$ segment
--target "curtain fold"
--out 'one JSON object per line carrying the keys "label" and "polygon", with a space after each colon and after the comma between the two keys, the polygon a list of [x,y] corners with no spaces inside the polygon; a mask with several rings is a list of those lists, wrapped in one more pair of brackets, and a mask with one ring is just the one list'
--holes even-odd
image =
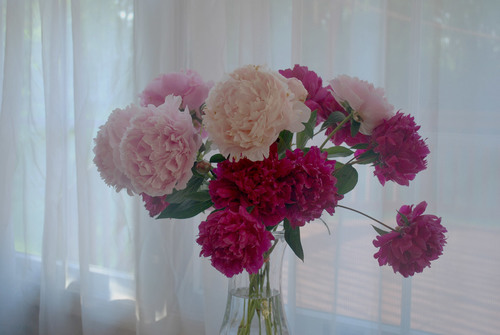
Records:
{"label": "curtain fold", "polygon": [[440,216],[449,233],[443,256],[422,273],[408,279],[378,266],[372,241],[375,235],[367,218],[338,208],[333,216],[324,215],[328,230],[320,220],[301,229],[306,262],[297,261],[291,250],[286,251],[283,283],[287,314],[293,334],[494,334],[499,330],[500,286],[496,279],[500,274],[500,230],[495,209],[500,199],[499,160],[500,126],[498,86],[500,75],[500,5],[493,1],[442,0],[436,1],[275,0],[271,1],[121,0],[112,1],[0,0],[0,238],[0,334],[217,334],[226,304],[227,279],[199,256],[200,248],[195,241],[203,214],[188,220],[155,220],[149,217],[139,197],[115,192],[102,181],[93,162],[93,138],[112,110],[138,102],[138,93],[159,74],[187,69],[196,70],[205,80],[218,81],[227,72],[247,63],[262,64],[277,70],[304,64],[322,76],[325,84],[339,74],[357,76],[385,89],[389,102],[404,113],[413,115],[431,150],[427,167],[407,188],[391,184],[379,185],[370,166],[360,167],[358,186],[342,202],[393,225],[396,212],[402,205],[428,201],[428,212]]}

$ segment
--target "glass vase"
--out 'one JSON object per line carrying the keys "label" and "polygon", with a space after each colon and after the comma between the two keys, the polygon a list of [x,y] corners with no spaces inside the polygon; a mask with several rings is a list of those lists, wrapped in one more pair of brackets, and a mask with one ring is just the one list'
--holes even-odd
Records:
{"label": "glass vase", "polygon": [[284,238],[284,234],[281,230],[280,232],[273,232],[275,239],[271,248],[264,256],[265,261],[258,273],[250,274],[245,271],[230,278],[228,288],[228,295],[226,309],[222,325],[220,331],[220,335],[242,335],[257,334],[268,335],[289,334],[281,291],[281,278],[283,257],[286,244]]}

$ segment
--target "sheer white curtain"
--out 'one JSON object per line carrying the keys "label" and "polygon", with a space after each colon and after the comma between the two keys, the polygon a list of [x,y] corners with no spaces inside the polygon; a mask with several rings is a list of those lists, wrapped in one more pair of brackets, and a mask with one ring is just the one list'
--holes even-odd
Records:
{"label": "sheer white curtain", "polygon": [[325,216],[331,235],[322,223],[312,223],[302,230],[306,261],[302,263],[287,253],[283,279],[289,321],[294,334],[497,334],[500,327],[499,313],[500,237],[497,208],[499,202],[500,104],[500,5],[495,1],[450,0],[430,1],[377,1],[277,0],[269,1],[177,0],[115,1],[0,0],[0,167],[0,334],[217,334],[226,300],[226,279],[199,256],[195,241],[199,219],[179,221],[156,221],[148,217],[139,199],[111,190],[101,181],[93,163],[93,138],[112,110],[137,101],[137,94],[158,74],[190,67],[207,79],[217,81],[224,73],[246,63],[265,64],[274,69],[288,68],[299,62],[328,80],[339,74],[357,76],[384,88],[391,103],[415,117],[432,151],[428,168],[409,187],[379,186],[369,167],[360,170],[360,180],[356,190],[343,201],[391,224],[400,205],[428,201],[428,211],[442,217],[449,232],[444,254],[432,267],[410,279],[403,279],[389,268],[378,268],[371,242],[374,236],[367,220],[339,209],[333,217]]}

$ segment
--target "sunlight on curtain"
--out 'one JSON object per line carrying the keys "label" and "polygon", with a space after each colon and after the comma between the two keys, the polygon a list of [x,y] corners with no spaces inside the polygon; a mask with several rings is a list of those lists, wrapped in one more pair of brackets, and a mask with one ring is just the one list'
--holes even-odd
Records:
{"label": "sunlight on curtain", "polygon": [[191,67],[206,80],[218,80],[226,72],[247,63],[266,64],[277,71],[300,63],[317,72],[326,82],[339,74],[357,76],[385,88],[388,99],[397,108],[414,116],[431,150],[428,167],[409,187],[380,186],[369,166],[359,169],[359,186],[342,202],[392,224],[399,206],[427,200],[429,212],[441,216],[449,232],[444,255],[421,274],[407,280],[376,264],[372,242],[375,234],[366,218],[338,209],[333,217],[324,216],[328,229],[319,221],[302,228],[305,262],[297,261],[289,250],[286,255],[283,286],[285,290],[288,316],[293,334],[495,334],[500,328],[500,285],[496,279],[500,274],[500,229],[495,214],[500,198],[499,160],[500,52],[500,5],[496,1],[448,0],[433,1],[361,0],[156,1],[0,0],[0,154],[3,158],[0,173],[0,334],[216,334],[224,311],[227,279],[198,257],[199,247],[194,242],[201,217],[182,221],[157,221],[148,217],[139,198],[116,192],[103,183],[92,161],[93,138],[112,110],[138,101],[138,94],[156,75]]}

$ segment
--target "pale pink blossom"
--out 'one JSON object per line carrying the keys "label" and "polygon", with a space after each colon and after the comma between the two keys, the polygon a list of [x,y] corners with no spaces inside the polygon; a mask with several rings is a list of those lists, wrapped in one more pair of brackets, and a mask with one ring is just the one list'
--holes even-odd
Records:
{"label": "pale pink blossom", "polygon": [[307,93],[301,82],[295,78],[288,79],[276,72],[269,71],[265,67],[249,65],[237,69],[216,85],[210,92],[206,104],[206,108],[203,123],[210,137],[223,155],[233,157],[237,160],[244,157],[254,161],[261,160],[268,157],[270,144],[274,143],[283,129],[297,132],[304,129],[303,123],[308,121],[310,114],[310,110],[304,103]]}
{"label": "pale pink blossom", "polygon": [[197,152],[201,144],[201,139],[193,125],[189,113],[180,111],[181,98],[176,96],[168,96],[163,104],[157,107],[150,105],[142,108],[142,112],[131,121],[131,125],[125,133],[120,145],[121,157],[126,175],[130,178],[132,184],[138,193],[145,193],[151,196],[161,196],[171,193],[174,188],[183,189],[192,175],[191,169],[196,158]]}
{"label": "pale pink blossom", "polygon": [[373,84],[359,79],[355,77],[351,77],[346,75],[342,75],[330,81],[330,85],[333,90],[333,94],[336,100],[341,104],[347,102],[354,111],[354,119],[361,123],[359,131],[365,135],[371,135],[373,129],[379,125],[385,120],[390,119],[394,114],[394,108],[386,99],[384,90],[381,88],[375,88]]}
{"label": "pale pink blossom", "polygon": [[174,95],[182,97],[181,109],[183,109],[187,106],[191,110],[198,110],[199,108],[204,102],[208,95],[209,90],[213,86],[213,82],[204,82],[201,76],[196,72],[192,70],[187,70],[178,72],[165,74],[161,75],[153,80],[144,90],[140,95],[141,105],[146,106],[150,104],[158,106],[164,103],[165,99],[168,95]]}
{"label": "pale pink blossom", "polygon": [[106,123],[100,127],[95,140],[95,146],[93,150],[95,155],[94,162],[101,176],[105,183],[115,188],[118,193],[121,189],[126,189],[130,195],[135,191],[130,180],[123,171],[122,162],[120,156],[119,146],[123,135],[130,125],[130,120],[140,112],[140,108],[134,105],[130,105],[124,109],[115,109],[110,115]]}

